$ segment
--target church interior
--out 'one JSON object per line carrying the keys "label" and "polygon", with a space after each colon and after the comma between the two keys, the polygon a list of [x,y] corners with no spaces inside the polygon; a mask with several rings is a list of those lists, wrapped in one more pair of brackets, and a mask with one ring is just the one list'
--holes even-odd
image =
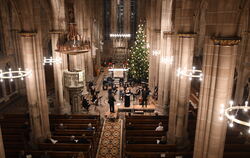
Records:
{"label": "church interior", "polygon": [[250,158],[250,110],[250,92],[250,0],[0,0],[0,158],[164,158]]}

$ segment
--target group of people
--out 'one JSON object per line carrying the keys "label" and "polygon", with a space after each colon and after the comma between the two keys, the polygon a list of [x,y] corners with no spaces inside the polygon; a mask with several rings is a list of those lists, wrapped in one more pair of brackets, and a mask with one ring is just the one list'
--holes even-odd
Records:
{"label": "group of people", "polygon": [[[137,97],[140,96],[139,99],[139,104],[143,106],[141,107],[147,107],[148,103],[148,97],[150,93],[150,91],[147,85],[146,84],[142,86],[136,86],[130,87],[129,84],[121,84],[124,86],[120,86],[119,91],[119,100],[124,100],[124,106],[126,107],[130,107],[131,96],[133,97],[133,101],[134,101],[139,98]],[[115,85],[111,85],[108,89],[108,101],[110,108],[110,112],[114,112],[114,102],[116,101],[114,95],[116,95],[118,87]]]}
{"label": "group of people", "polygon": [[[88,86],[88,90],[91,96],[91,101],[94,105],[98,106],[98,100],[102,97],[98,98],[99,91],[96,91],[95,87],[93,82],[89,82]],[[82,107],[88,111],[89,111],[89,109],[90,105],[88,100],[87,100],[86,96],[83,95],[82,98]]]}

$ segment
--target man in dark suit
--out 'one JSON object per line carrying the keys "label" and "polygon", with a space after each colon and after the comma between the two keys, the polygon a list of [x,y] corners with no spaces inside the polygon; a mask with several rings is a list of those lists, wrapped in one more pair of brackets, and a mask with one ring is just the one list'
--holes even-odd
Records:
{"label": "man in dark suit", "polygon": [[112,92],[108,99],[108,102],[110,106],[110,112],[114,112],[114,102],[116,101],[113,94]]}

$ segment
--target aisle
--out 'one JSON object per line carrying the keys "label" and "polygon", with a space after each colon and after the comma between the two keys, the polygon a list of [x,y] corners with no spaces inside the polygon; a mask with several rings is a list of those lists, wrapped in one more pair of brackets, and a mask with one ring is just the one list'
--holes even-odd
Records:
{"label": "aisle", "polygon": [[118,119],[114,121],[110,121],[107,119],[105,119],[103,127],[102,134],[100,140],[99,147],[96,158],[120,158],[121,153],[122,137],[122,127],[121,129],[122,124],[122,120],[120,119]]}

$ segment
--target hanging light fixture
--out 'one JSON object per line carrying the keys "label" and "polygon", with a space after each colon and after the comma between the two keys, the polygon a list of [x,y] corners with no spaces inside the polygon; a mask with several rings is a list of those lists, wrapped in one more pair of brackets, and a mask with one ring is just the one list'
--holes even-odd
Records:
{"label": "hanging light fixture", "polygon": [[168,56],[166,57],[162,57],[160,61],[165,64],[172,64],[173,62],[173,56]]}
{"label": "hanging light fixture", "polygon": [[193,78],[199,78],[200,81],[202,81],[203,77],[202,70],[198,70],[194,67],[191,69],[183,68],[185,69],[178,68],[177,72],[177,76],[183,77],[184,76],[190,77],[189,78],[191,81],[192,79]]}
{"label": "hanging light fixture", "polygon": [[82,53],[85,53],[89,51],[91,47],[90,45],[90,41],[88,40],[83,40],[83,37],[77,33],[76,28],[76,24],[74,23],[70,23],[69,25],[69,29],[67,33],[63,34],[59,39],[57,43],[57,48],[55,51],[66,54],[70,55],[74,55]]}
{"label": "hanging light fixture", "polygon": [[158,56],[160,53],[160,51],[158,50],[153,50],[152,53],[153,56]]}
{"label": "hanging light fixture", "polygon": [[240,119],[239,119],[236,117],[239,110],[243,110],[243,112],[248,112],[248,111],[250,108],[248,105],[248,101],[245,101],[245,105],[241,106],[233,106],[234,102],[233,101],[229,101],[229,105],[227,109],[224,104],[221,104],[221,108],[219,114],[220,112],[219,119],[220,121],[224,120],[224,118],[228,119],[229,127],[234,127],[234,123],[238,123],[237,124],[245,126],[249,128],[248,131],[249,134],[250,132],[250,122],[244,121]]}
{"label": "hanging light fixture", "polygon": [[52,57],[48,58],[44,57],[43,64],[44,65],[49,64],[50,65],[54,64],[52,63],[58,64],[62,63],[62,59],[58,57],[54,58]]}
{"label": "hanging light fixture", "polygon": [[110,37],[113,38],[130,38],[131,36],[131,34],[123,34],[117,33],[119,34],[110,34]]}
{"label": "hanging light fixture", "polygon": [[22,80],[26,77],[30,76],[32,72],[30,71],[32,70],[21,70],[21,68],[18,68],[18,71],[12,71],[11,67],[10,69],[9,67],[9,71],[5,71],[5,72],[1,70],[0,71],[0,80],[2,83],[4,79],[9,79],[12,83],[13,81],[13,79],[20,79]]}

